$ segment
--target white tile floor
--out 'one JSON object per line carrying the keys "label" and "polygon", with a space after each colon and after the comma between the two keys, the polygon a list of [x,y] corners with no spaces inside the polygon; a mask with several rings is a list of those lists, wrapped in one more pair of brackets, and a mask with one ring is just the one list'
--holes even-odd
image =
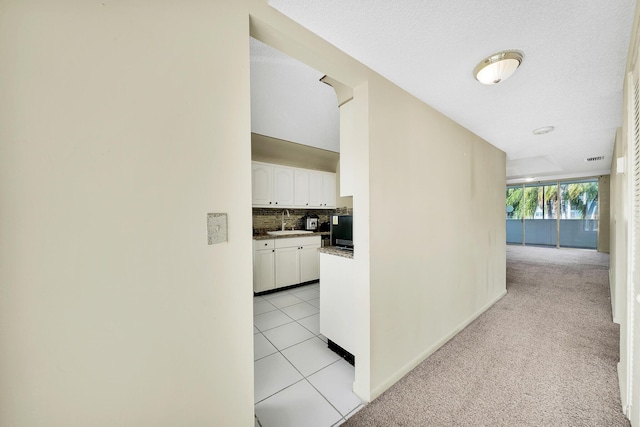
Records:
{"label": "white tile floor", "polygon": [[318,283],[266,295],[254,297],[255,412],[262,427],[285,427],[289,426],[324,427],[338,426],[363,406],[363,402],[351,391],[354,378],[354,368],[326,347],[326,338],[319,332],[319,285]]}

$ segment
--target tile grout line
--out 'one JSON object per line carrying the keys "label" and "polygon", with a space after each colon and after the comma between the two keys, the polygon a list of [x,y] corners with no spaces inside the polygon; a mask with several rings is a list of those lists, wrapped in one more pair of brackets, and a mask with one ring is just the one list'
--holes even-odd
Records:
{"label": "tile grout line", "polygon": [[254,403],[254,409],[257,404],[261,403],[270,398],[299,383],[307,379],[303,377],[304,378],[302,378],[287,386],[268,396],[264,398],[259,401]]}
{"label": "tile grout line", "polygon": [[[289,385],[267,397],[259,401],[254,403],[254,407],[258,403],[259,403],[277,394],[284,390],[285,390],[293,385],[298,383],[303,380],[306,380],[307,378],[282,352],[281,350],[277,348],[270,339],[260,332],[263,336],[277,351],[254,361],[254,365],[257,360],[261,360],[265,358],[273,355],[277,353],[281,353],[280,354],[303,378]],[[313,339],[318,338],[315,334],[314,336],[299,342],[282,350],[285,350],[294,346]],[[312,375],[325,368],[324,367],[316,371],[309,375]],[[321,396],[326,400],[326,397],[318,391]],[[325,366],[327,367],[337,362],[337,361]],[[293,323],[294,322],[289,322],[285,324]],[[304,329],[304,325],[299,325],[302,326]],[[284,326],[283,324],[279,326]],[[298,323],[295,320],[293,321]],[[339,411],[337,412],[342,414]],[[314,333],[310,331],[312,334]],[[274,329],[276,328],[271,328]]]}
{"label": "tile grout line", "polygon": [[[304,378],[311,387],[333,408],[340,416],[342,421],[346,421],[343,414],[333,405],[323,393],[319,390],[309,381],[308,377]],[[333,363],[329,365],[328,365],[324,368],[321,369],[321,370],[326,368],[332,365]],[[340,422],[340,420],[333,424],[334,425],[338,422]],[[321,371],[319,370],[320,371],[315,371],[317,372]]]}
{"label": "tile grout line", "polygon": [[[319,315],[319,311],[316,313],[296,319],[294,319],[289,315],[285,312],[278,308],[275,309],[258,315],[259,316],[265,314],[271,313],[277,310],[281,311],[283,314],[292,320],[291,322],[287,322],[277,326],[262,330],[257,327],[254,323],[254,326],[261,332],[269,331],[269,330],[277,328],[291,323],[296,322],[301,326],[316,336],[320,335],[322,334],[314,334],[314,332],[297,321],[304,319],[317,315]],[[254,321],[255,323],[255,319],[256,315],[254,315]],[[312,306],[315,308],[320,309],[314,306]]]}
{"label": "tile grout line", "polygon": [[[313,335],[312,337],[308,338],[281,350],[277,348],[271,340],[258,328],[259,332],[277,351],[257,360],[260,360],[275,354],[280,353],[285,360],[300,374],[303,378],[276,392],[255,403],[254,406],[268,399],[302,381],[306,381],[337,413],[340,417],[340,420],[328,427],[332,427],[340,423],[346,422],[346,416],[341,413],[328,399],[328,398],[309,381],[308,377],[309,377],[338,362],[342,359],[339,359],[317,370],[306,376],[282,353],[282,351],[307,341],[317,338],[324,342],[319,336],[320,333],[316,334],[297,321],[319,314],[319,312],[299,319],[293,319],[293,322],[288,322],[284,324],[265,330],[266,331],[295,322]],[[280,308],[274,306],[275,308],[290,318],[292,318]],[[312,306],[319,309],[306,301],[302,301]],[[268,312],[276,311],[274,309]]]}
{"label": "tile grout line", "polygon": [[[305,380],[325,399],[338,413],[342,418],[342,420],[346,422],[345,414],[344,416],[339,409],[334,406],[324,394],[319,390],[309,381],[308,377],[305,377]],[[311,376],[339,362],[342,359],[338,359],[330,364],[315,372],[308,376]]]}
{"label": "tile grout line", "polygon": [[[279,393],[304,380],[338,413],[343,421],[346,421],[345,416],[330,402],[328,398],[309,381],[309,377],[337,363],[343,359],[338,359],[319,369],[307,375],[303,374],[282,352],[282,350],[278,349],[265,335],[265,339],[271,343],[277,351],[265,357],[267,357],[277,353],[280,353],[285,360],[300,374],[303,378],[289,385],[267,397],[253,404],[255,405]],[[294,346],[319,337],[314,336],[283,349],[285,350]]]}

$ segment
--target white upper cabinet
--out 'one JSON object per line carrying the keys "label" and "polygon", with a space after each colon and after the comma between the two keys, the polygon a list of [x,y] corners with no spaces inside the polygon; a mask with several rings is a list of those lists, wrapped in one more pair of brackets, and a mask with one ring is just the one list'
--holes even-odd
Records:
{"label": "white upper cabinet", "polygon": [[273,169],[274,192],[273,196],[275,206],[292,206],[294,203],[294,172],[292,168],[286,167],[274,166]]}
{"label": "white upper cabinet", "polygon": [[336,175],[332,173],[323,173],[323,197],[324,207],[331,208],[336,208]]}
{"label": "white upper cabinet", "polygon": [[323,176],[322,172],[314,171],[310,171],[309,176],[309,207],[321,207],[324,201],[323,196]]}
{"label": "white upper cabinet", "polygon": [[332,173],[290,167],[257,162],[252,162],[252,205],[258,207],[291,208],[335,208],[336,188],[336,175]]}
{"label": "white upper cabinet", "polygon": [[294,205],[297,207],[309,207],[309,178],[310,174],[308,170],[300,169],[296,169],[294,172]]}
{"label": "white upper cabinet", "polygon": [[309,175],[309,206],[316,208],[334,208],[336,204],[335,200],[336,196],[336,179],[335,174],[331,173],[315,171],[311,171]]}
{"label": "white upper cabinet", "polygon": [[272,205],[273,201],[272,197],[273,189],[273,166],[259,163],[252,163],[252,204],[256,206],[267,206]]}

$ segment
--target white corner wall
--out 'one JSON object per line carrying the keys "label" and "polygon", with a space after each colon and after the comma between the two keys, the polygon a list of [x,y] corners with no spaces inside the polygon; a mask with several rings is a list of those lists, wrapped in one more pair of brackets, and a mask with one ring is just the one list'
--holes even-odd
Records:
{"label": "white corner wall", "polygon": [[624,170],[618,170],[617,158],[625,158],[625,146],[623,142],[623,131],[617,129],[611,165],[610,186],[610,246],[610,263],[609,273],[613,322],[620,324],[625,309],[623,301],[625,301],[627,260],[626,261],[627,233],[626,225],[627,221],[623,204],[626,199],[623,195],[626,184]]}
{"label": "white corner wall", "polygon": [[[504,216],[505,154],[299,26],[272,9],[255,7],[252,11],[251,28],[252,36],[321,71],[354,90],[354,99],[341,108],[341,193],[353,195],[355,255],[358,269],[356,321],[357,337],[355,391],[367,401],[375,398],[506,293],[506,242]],[[354,128],[345,123],[345,119],[354,120]]]}
{"label": "white corner wall", "polygon": [[[248,13],[245,2],[111,2],[7,0],[0,7],[0,230],[0,426],[253,426],[249,66]],[[228,243],[207,246],[206,213],[228,213]]]}
{"label": "white corner wall", "polygon": [[504,206],[505,170],[505,154],[451,120],[381,78],[369,80],[370,114],[370,167],[371,363],[371,387],[374,398],[388,388],[506,293],[506,246]]}

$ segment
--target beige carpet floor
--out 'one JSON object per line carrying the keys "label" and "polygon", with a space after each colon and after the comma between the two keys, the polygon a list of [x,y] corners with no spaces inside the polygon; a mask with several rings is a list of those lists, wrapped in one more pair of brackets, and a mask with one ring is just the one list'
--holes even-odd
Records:
{"label": "beige carpet floor", "polygon": [[507,246],[507,295],[387,391],[348,420],[343,426],[571,426],[630,426],[621,411],[616,367],[619,357],[619,327],[612,322],[608,280],[608,255],[586,250]]}

